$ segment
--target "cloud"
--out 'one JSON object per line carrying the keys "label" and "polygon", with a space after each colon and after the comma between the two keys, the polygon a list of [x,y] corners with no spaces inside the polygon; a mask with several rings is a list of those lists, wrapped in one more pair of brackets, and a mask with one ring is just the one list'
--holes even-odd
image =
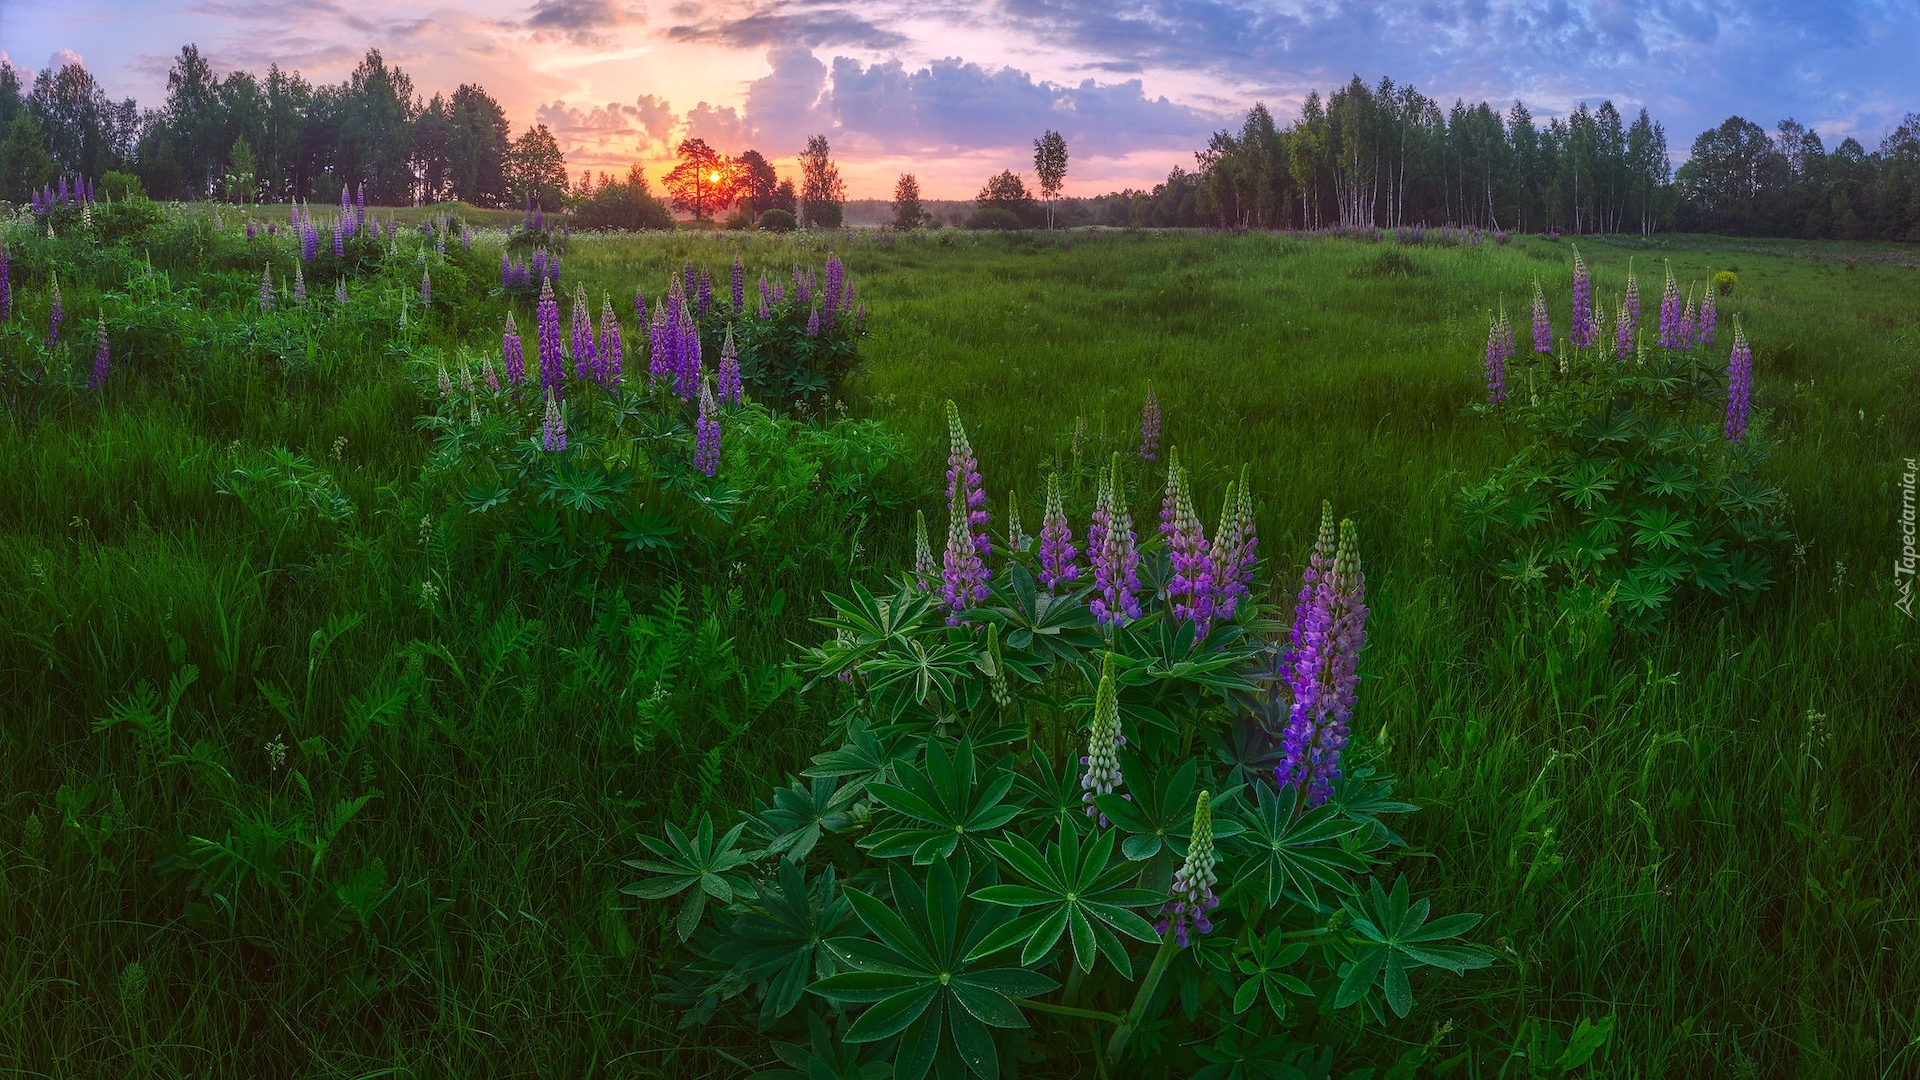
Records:
{"label": "cloud", "polygon": [[736,18],[714,18],[669,27],[665,33],[669,41],[714,44],[737,48],[761,48],[781,45],[811,48],[842,47],[881,50],[895,49],[910,44],[911,39],[901,32],[887,28],[840,7],[786,2],[777,2]]}
{"label": "cloud", "polygon": [[610,40],[608,32],[627,26],[646,23],[645,14],[634,6],[610,0],[537,0],[529,15],[520,25],[542,41],[561,39],[578,44],[604,44]]}
{"label": "cloud", "polygon": [[716,106],[701,100],[686,116],[686,133],[689,138],[700,138],[722,152],[743,148],[748,141],[748,123],[734,106]]}
{"label": "cloud", "polygon": [[67,48],[61,48],[52,53],[49,60],[49,68],[56,72],[69,65],[85,66],[81,54]]}
{"label": "cloud", "polygon": [[634,104],[614,102],[583,108],[558,100],[540,105],[535,108],[535,121],[547,126],[572,164],[614,167],[642,156],[671,154],[671,138],[677,120],[668,102],[653,95],[641,95]]}

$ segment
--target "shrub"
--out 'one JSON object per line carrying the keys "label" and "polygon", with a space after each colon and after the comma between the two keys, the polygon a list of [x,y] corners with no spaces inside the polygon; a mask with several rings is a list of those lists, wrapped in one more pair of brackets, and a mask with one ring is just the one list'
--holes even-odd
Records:
{"label": "shrub", "polygon": [[99,186],[102,196],[113,201],[118,201],[133,197],[145,198],[147,194],[139,177],[131,173],[116,171],[108,171],[102,175]]}
{"label": "shrub", "polygon": [[793,213],[784,209],[774,208],[761,213],[758,222],[758,228],[769,232],[784,233],[792,231],[798,226]]}
{"label": "shrub", "polygon": [[975,211],[965,220],[964,227],[970,230],[988,230],[1011,231],[1018,230],[1022,227],[1019,218],[1013,211],[1002,207],[983,207]]}
{"label": "shrub", "polygon": [[664,204],[641,185],[616,182],[600,186],[592,197],[582,202],[573,212],[573,223],[583,229],[608,229],[632,231],[672,229],[675,221]]}
{"label": "shrub", "polygon": [[1738,279],[1736,274],[1728,269],[1715,273],[1713,280],[1713,285],[1720,296],[1730,296],[1738,284]]}

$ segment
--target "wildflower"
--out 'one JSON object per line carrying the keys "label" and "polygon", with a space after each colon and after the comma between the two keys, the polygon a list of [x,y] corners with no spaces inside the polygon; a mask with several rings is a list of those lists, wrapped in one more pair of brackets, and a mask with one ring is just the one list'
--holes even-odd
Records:
{"label": "wildflower", "polygon": [[720,455],[721,428],[717,415],[717,409],[710,380],[702,380],[699,400],[699,414],[696,423],[696,448],[694,456],[694,467],[705,475],[711,477],[716,474]]}
{"label": "wildflower", "polygon": [[1169,537],[1170,565],[1171,574],[1166,587],[1166,594],[1175,618],[1192,620],[1196,628],[1196,638],[1204,638],[1210,629],[1213,615],[1214,567],[1212,555],[1192,504],[1187,470],[1181,468],[1174,480],[1174,521]]}
{"label": "wildflower", "polygon": [[571,312],[571,351],[575,364],[575,375],[582,380],[597,378],[599,364],[591,315],[583,283],[576,283]]}
{"label": "wildflower", "polygon": [[1103,660],[1101,677],[1097,688],[1087,752],[1080,760],[1085,769],[1080,782],[1083,790],[1083,804],[1087,815],[1096,819],[1100,827],[1107,827],[1110,823],[1107,817],[1094,803],[1098,796],[1112,793],[1125,783],[1118,754],[1126,741],[1120,729],[1113,652],[1107,652]]}
{"label": "wildflower", "polygon": [[690,260],[684,264],[682,275],[683,285],[682,295],[690,299],[696,298],[698,294],[698,271]]}
{"label": "wildflower", "polygon": [[634,305],[636,314],[637,324],[640,328],[645,329],[650,325],[648,316],[647,307],[643,292],[637,288],[634,297]]}
{"label": "wildflower", "polygon": [[1746,431],[1750,401],[1752,373],[1752,352],[1747,342],[1739,318],[1736,314],[1734,341],[1729,361],[1727,403],[1724,435],[1730,443],[1738,444],[1743,438]]}
{"label": "wildflower", "polygon": [[1676,335],[1679,347],[1684,348],[1691,347],[1695,342],[1696,312],[1690,288],[1683,312],[1681,317]]}
{"label": "wildflower", "polygon": [[1488,403],[1497,405],[1507,398],[1505,384],[1505,366],[1508,355],[1505,335],[1510,332],[1505,323],[1505,317],[1503,309],[1500,318],[1491,322],[1485,357],[1485,377]]}
{"label": "wildflower", "polygon": [[0,243],[0,323],[10,319],[12,304],[10,281],[10,254],[3,243]]}
{"label": "wildflower", "polygon": [[453,386],[444,362],[438,362],[437,367],[437,378],[439,395],[443,400],[449,398],[453,392]]}
{"label": "wildflower", "polygon": [[703,373],[702,345],[697,324],[690,306],[683,302],[678,308],[679,324],[676,336],[678,351],[675,375],[675,390],[684,401],[692,401],[698,391]]}
{"label": "wildflower", "polygon": [[671,381],[676,362],[673,335],[675,327],[668,317],[669,304],[664,302],[655,309],[650,329],[649,348],[649,386],[657,386]]}
{"label": "wildflower", "polygon": [[700,317],[704,318],[708,316],[711,310],[711,277],[706,271],[702,270],[699,275],[698,294],[698,308]]}
{"label": "wildflower", "polygon": [[744,311],[745,293],[745,269],[740,257],[735,258],[731,271],[732,310],[737,315]]}
{"label": "wildflower", "polygon": [[420,284],[420,296],[424,305],[432,305],[432,284],[429,271],[423,270],[423,275]]}
{"label": "wildflower", "polygon": [[496,368],[493,364],[490,356],[484,356],[482,362],[483,378],[490,392],[498,393],[500,384]]}
{"label": "wildflower", "polygon": [[1238,599],[1248,594],[1257,562],[1257,540],[1250,490],[1250,465],[1243,465],[1239,482],[1229,484],[1212,547],[1215,619],[1219,621],[1231,620],[1236,610]]}
{"label": "wildflower", "polygon": [[1159,517],[1158,535],[1164,539],[1171,539],[1177,512],[1178,480],[1180,469],[1177,446],[1169,449],[1169,458]]}
{"label": "wildflower", "polygon": [[1700,306],[1698,318],[1695,325],[1693,339],[1696,345],[1709,345],[1713,344],[1717,314],[1715,291],[1710,280]]}
{"label": "wildflower", "polygon": [[930,547],[925,519],[923,511],[916,510],[916,535],[914,573],[916,587],[921,591],[928,591],[932,586],[932,581],[938,572]]}
{"label": "wildflower", "polygon": [[808,320],[806,326],[806,335],[810,338],[818,337],[821,329],[820,313],[819,309],[810,307]]}
{"label": "wildflower", "polygon": [[1589,348],[1597,342],[1598,334],[1592,315],[1592,284],[1590,274],[1576,247],[1574,251],[1574,267],[1572,287],[1572,320],[1570,333],[1571,343],[1575,348]]}
{"label": "wildflower", "polygon": [[1279,785],[1307,785],[1309,806],[1324,803],[1341,773],[1338,765],[1358,687],[1357,660],[1365,642],[1364,625],[1368,612],[1364,602],[1364,581],[1357,549],[1357,533],[1351,521],[1342,521],[1336,549],[1330,504],[1324,504],[1320,531],[1305,574],[1287,656],[1293,701],[1282,747],[1282,762],[1275,770]]}
{"label": "wildflower", "polygon": [[958,625],[958,613],[986,599],[988,593],[985,560],[991,553],[991,541],[985,529],[989,517],[984,508],[985,497],[977,462],[955,404],[949,399],[946,407],[950,438],[949,466],[947,473],[949,528],[943,564],[943,596],[949,608],[949,625]]}
{"label": "wildflower", "polygon": [[1552,337],[1549,318],[1543,292],[1537,276],[1534,283],[1534,297],[1532,307],[1533,333],[1534,351],[1538,354],[1551,353]]}
{"label": "wildflower", "polygon": [[525,380],[525,360],[523,348],[511,310],[509,310],[503,335],[503,360],[507,381],[510,386],[520,386]]}
{"label": "wildflower", "polygon": [[106,326],[103,314],[98,321],[97,344],[93,367],[88,386],[91,391],[98,391],[103,388],[109,373],[109,350]]}
{"label": "wildflower", "polygon": [[1143,407],[1141,422],[1141,442],[1138,455],[1142,461],[1152,462],[1157,459],[1161,430],[1161,414],[1160,407],[1151,384],[1148,389]]}
{"label": "wildflower", "polygon": [[823,322],[826,326],[831,326],[837,313],[837,309],[843,297],[844,277],[844,266],[836,255],[829,254],[826,263],[826,285],[822,295]]}
{"label": "wildflower", "polygon": [[1009,520],[1007,532],[1010,549],[1017,552],[1025,550],[1027,539],[1019,513],[1019,496],[1016,488],[1010,491],[1007,506],[1007,511]]}
{"label": "wildflower", "polygon": [[600,335],[598,344],[599,374],[603,385],[612,386],[620,382],[623,359],[623,343],[620,329],[611,304],[610,296],[603,294],[603,304],[600,323]]}
{"label": "wildflower", "polygon": [[1634,348],[1634,316],[1624,302],[1616,314],[1615,324],[1614,345],[1616,359],[1624,361]]}
{"label": "wildflower", "polygon": [[758,311],[758,318],[765,320],[771,318],[770,293],[768,282],[764,274],[759,276],[757,285],[760,301]]}
{"label": "wildflower", "polygon": [[49,320],[49,332],[47,343],[49,348],[57,346],[60,328],[64,315],[64,309],[56,272],[52,277]]}
{"label": "wildflower", "polygon": [[296,268],[293,289],[293,296],[296,306],[304,306],[306,301],[306,290],[303,273],[302,264],[296,263]]}
{"label": "wildflower", "polygon": [[729,325],[723,342],[717,378],[718,397],[723,402],[737,406],[743,401],[743,389],[737,349],[734,341],[733,328]]}
{"label": "wildflower", "polygon": [[537,342],[542,392],[554,390],[562,384],[565,376],[562,354],[557,300],[549,282],[544,281],[537,305]]}
{"label": "wildflower", "polygon": [[566,433],[562,411],[558,399],[556,388],[550,387],[546,391],[546,401],[542,429],[542,449],[551,452],[559,452],[566,450]]}
{"label": "wildflower", "polygon": [[504,249],[501,256],[501,281],[503,289],[511,288],[515,283],[514,262]]}
{"label": "wildflower", "polygon": [[349,297],[346,283],[344,278],[336,280],[336,287],[334,297],[337,306],[344,307],[348,302]]}
{"label": "wildflower", "polygon": [[1684,347],[1680,334],[1682,311],[1682,305],[1669,264],[1660,307],[1660,317],[1658,343],[1664,349],[1672,350]]}
{"label": "wildflower", "polygon": [[1197,795],[1188,850],[1185,860],[1174,876],[1170,891],[1171,899],[1162,912],[1165,917],[1155,928],[1164,936],[1170,928],[1179,947],[1186,948],[1190,945],[1189,926],[1203,935],[1213,930],[1209,915],[1221,903],[1215,893],[1217,856],[1214,844],[1209,791],[1203,790]]}
{"label": "wildflower", "polygon": [[355,223],[357,231],[365,231],[366,208],[364,182],[356,187],[355,202]]}
{"label": "wildflower", "polygon": [[1095,488],[1095,504],[1088,529],[1086,552],[1090,558],[1097,559],[1103,547],[1111,515],[1110,494],[1106,467],[1102,465],[1096,469]]}
{"label": "wildflower", "polygon": [[1108,518],[1100,546],[1094,553],[1095,594],[1089,606],[1101,626],[1120,626],[1140,616],[1137,539],[1126,502],[1118,452],[1107,475],[1107,491],[1105,502]]}
{"label": "wildflower", "polygon": [[335,257],[340,258],[344,257],[344,234],[341,219],[336,217],[332,225],[333,248]]}

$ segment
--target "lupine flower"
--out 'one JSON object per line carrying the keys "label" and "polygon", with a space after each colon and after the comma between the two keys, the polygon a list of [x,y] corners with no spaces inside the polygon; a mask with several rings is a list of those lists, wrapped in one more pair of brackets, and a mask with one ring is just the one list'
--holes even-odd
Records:
{"label": "lupine flower", "polygon": [[344,237],[342,221],[339,217],[333,221],[332,229],[334,254],[337,259],[344,256]]}
{"label": "lupine flower", "polygon": [[1165,483],[1161,502],[1157,532],[1162,539],[1170,540],[1177,515],[1178,481],[1181,468],[1179,461],[1177,447],[1171,447],[1169,451]]}
{"label": "lupine flower", "polygon": [[649,326],[647,307],[643,292],[636,288],[634,303],[638,327],[644,329]]}
{"label": "lupine flower", "polygon": [[295,305],[304,307],[306,300],[306,290],[303,273],[302,264],[296,263],[296,267],[293,288],[293,297]]}
{"label": "lupine flower", "polygon": [[1166,592],[1175,619],[1192,619],[1196,628],[1196,639],[1205,638],[1213,621],[1215,584],[1213,556],[1192,503],[1187,470],[1181,469],[1175,480],[1175,518],[1169,539],[1170,571]]}
{"label": "lupine flower", "polygon": [[729,324],[723,343],[717,377],[717,390],[719,399],[728,404],[737,406],[744,400],[740,366],[732,328]]}
{"label": "lupine flower", "polygon": [[699,413],[696,424],[696,448],[694,456],[694,467],[705,475],[711,477],[716,474],[720,456],[721,428],[717,415],[717,409],[710,380],[702,380],[699,398]]}
{"label": "lupine flower", "polygon": [[543,285],[548,279],[547,266],[549,256],[544,248],[536,248],[531,256],[530,269],[531,277],[540,281]]}
{"label": "lupine flower", "polygon": [[698,310],[701,318],[706,318],[710,314],[712,300],[711,291],[711,276],[703,269],[699,274],[698,299]]}
{"label": "lupine flower", "polygon": [[933,580],[939,572],[930,547],[924,512],[916,509],[916,535],[914,573],[916,587],[921,591],[931,590]]}
{"label": "lupine flower", "polygon": [[563,415],[558,399],[558,390],[550,386],[546,391],[546,401],[542,429],[542,449],[551,452],[560,452],[566,449],[566,433]]}
{"label": "lupine flower", "polygon": [[649,346],[649,385],[654,386],[670,383],[673,379],[676,362],[676,347],[673,338],[674,327],[668,317],[669,303],[664,302],[655,309],[650,329]]}
{"label": "lupine flower", "polygon": [[537,204],[534,208],[533,227],[536,232],[545,231],[543,206]]}
{"label": "lupine flower", "polygon": [[1614,340],[1615,358],[1622,362],[1633,352],[1634,338],[1634,317],[1624,302],[1616,314]]}
{"label": "lupine flower", "polygon": [[501,389],[497,371],[491,360],[491,356],[483,356],[482,367],[484,380],[490,392],[496,393]]}
{"label": "lupine flower", "polygon": [[1084,808],[1087,815],[1096,819],[1101,828],[1107,827],[1110,823],[1106,815],[1098,809],[1095,801],[1098,796],[1112,793],[1125,783],[1118,754],[1126,741],[1120,729],[1113,653],[1109,650],[1103,659],[1101,677],[1097,689],[1086,754],[1080,757],[1084,770],[1081,780]]}
{"label": "lupine flower", "polygon": [[603,305],[600,324],[600,335],[598,344],[599,374],[603,385],[614,386],[620,381],[623,362],[623,343],[619,326],[609,296],[603,294]]}
{"label": "lupine flower", "polygon": [[356,188],[355,205],[355,217],[357,230],[364,232],[366,216],[366,207],[364,183],[360,183]]}
{"label": "lupine flower", "polygon": [[1119,455],[1116,451],[1107,479],[1106,505],[1108,518],[1100,546],[1094,553],[1095,594],[1089,606],[1101,626],[1121,626],[1140,616],[1137,541],[1126,500]]}
{"label": "lupine flower", "polygon": [[549,283],[543,283],[536,310],[538,354],[542,392],[554,391],[563,384],[565,375],[557,299]]}
{"label": "lupine flower", "polygon": [[1080,576],[1080,568],[1075,562],[1077,551],[1073,544],[1072,534],[1062,503],[1057,473],[1049,473],[1047,501],[1039,540],[1040,584],[1049,591],[1069,585]]}
{"label": "lupine flower", "polygon": [[736,257],[731,270],[732,311],[737,315],[744,312],[745,292],[745,268],[740,258]]}
{"label": "lupine flower", "polygon": [[432,285],[429,271],[424,270],[420,285],[420,295],[424,305],[431,305],[432,299]]}
{"label": "lupine flower", "polygon": [[949,467],[947,471],[949,529],[942,570],[943,596],[949,608],[948,625],[958,625],[960,612],[987,599],[989,577],[984,561],[991,555],[991,540],[986,531],[988,515],[984,508],[985,497],[977,462],[956,406],[950,399],[946,407],[950,438]]}
{"label": "lupine flower", "polygon": [[763,274],[759,279],[758,288],[760,301],[757,316],[762,320],[770,319],[772,315],[769,297],[770,293],[766,278]]}
{"label": "lupine flower", "polygon": [[1339,761],[1358,687],[1357,662],[1365,643],[1364,577],[1360,568],[1356,532],[1350,520],[1341,523],[1338,548],[1334,548],[1331,506],[1324,503],[1320,532],[1304,580],[1287,657],[1293,701],[1275,780],[1282,785],[1306,785],[1309,806],[1324,804],[1340,774]]}
{"label": "lupine flower", "polygon": [[819,336],[821,326],[819,309],[810,307],[808,321],[806,327],[806,335],[811,338]]}
{"label": "lupine flower", "polygon": [[1694,343],[1698,345],[1709,345],[1713,344],[1717,314],[1715,291],[1710,278],[1701,303],[1694,334]]}
{"label": "lupine flower", "polygon": [[1538,355],[1551,352],[1552,337],[1547,308],[1540,282],[1536,276],[1532,309],[1534,350]]}
{"label": "lupine flower", "polygon": [[274,289],[270,272],[270,264],[263,266],[259,295],[259,306],[261,311],[265,312],[272,311],[275,305]]}
{"label": "lupine flower", "polygon": [[1660,307],[1659,344],[1664,349],[1672,350],[1686,347],[1681,338],[1682,303],[1669,265]]}
{"label": "lupine flower", "polygon": [[1506,351],[1503,336],[1504,310],[1500,319],[1491,322],[1485,357],[1485,378],[1488,403],[1496,405],[1506,399],[1505,376]]}
{"label": "lupine flower", "polygon": [[1592,315],[1592,284],[1590,274],[1576,247],[1574,251],[1574,268],[1572,288],[1572,321],[1570,335],[1572,345],[1576,348],[1590,348],[1597,342],[1598,334]]}
{"label": "lupine flower", "polygon": [[1690,289],[1676,335],[1680,348],[1690,348],[1695,342],[1695,333],[1696,313]]}
{"label": "lupine flower", "polygon": [[60,329],[64,315],[64,307],[56,273],[52,278],[49,320],[49,331],[47,342],[49,348],[55,347],[58,342]]}
{"label": "lupine flower", "polygon": [[691,302],[696,301],[698,293],[698,271],[690,260],[684,263],[682,274],[682,295]]}
{"label": "lupine flower", "polygon": [[253,242],[256,238],[256,227],[254,221],[250,219],[245,223],[245,234],[246,238],[249,243]]}
{"label": "lupine flower", "polygon": [[1257,539],[1250,488],[1250,465],[1244,465],[1238,484],[1229,483],[1220,521],[1212,544],[1215,618],[1219,621],[1231,620],[1236,610],[1239,597],[1248,595],[1257,563]]}
{"label": "lupine flower", "polygon": [[97,344],[93,367],[88,386],[91,391],[100,391],[103,387],[109,374],[109,349],[106,325],[103,314],[98,320]]}
{"label": "lupine flower", "polygon": [[463,394],[470,397],[474,394],[475,386],[470,366],[466,357],[463,355],[460,360],[459,375],[459,385]]}
{"label": "lupine flower", "polygon": [[1190,945],[1189,927],[1203,935],[1213,931],[1209,913],[1220,905],[1215,893],[1217,857],[1214,844],[1209,792],[1204,790],[1197,795],[1188,852],[1181,867],[1175,872],[1170,891],[1171,900],[1162,912],[1163,918],[1155,929],[1164,936],[1170,928],[1178,945],[1183,949]]}
{"label": "lupine flower", "polygon": [[525,368],[523,347],[512,312],[509,310],[503,335],[503,360],[507,381],[510,386],[520,386],[525,380]]}
{"label": "lupine flower", "polygon": [[682,304],[678,309],[680,317],[677,339],[679,348],[675,384],[675,390],[683,400],[691,401],[697,393],[702,377],[703,369],[702,345],[694,315],[689,306]]}
{"label": "lupine flower", "polygon": [[436,363],[437,371],[437,380],[439,396],[444,401],[453,395],[453,385],[443,360]]}
{"label": "lupine flower", "polygon": [[1027,539],[1019,512],[1019,497],[1017,488],[1010,491],[1007,506],[1008,520],[1007,533],[1010,550],[1017,552],[1025,550]]}
{"label": "lupine flower", "polygon": [[10,319],[12,304],[10,281],[10,254],[3,243],[0,243],[0,323]]}
{"label": "lupine flower", "polygon": [[503,289],[511,288],[514,284],[514,268],[513,261],[503,249],[501,257],[501,280]]}
{"label": "lupine flower", "polygon": [[312,261],[317,257],[318,249],[318,233],[310,218],[303,220],[301,243],[301,253],[303,261]]}
{"label": "lupine flower", "polygon": [[829,254],[826,263],[826,286],[822,295],[823,325],[831,326],[837,313],[837,308],[841,300],[844,286],[844,267],[837,255]]}
{"label": "lupine flower", "polygon": [[1141,422],[1141,442],[1138,455],[1141,460],[1151,462],[1157,460],[1161,431],[1161,410],[1153,389],[1149,385],[1143,407]]}
{"label": "lupine flower", "polygon": [[577,377],[583,379],[597,378],[599,364],[591,316],[583,284],[577,283],[572,305],[571,318],[571,349]]}
{"label": "lupine flower", "polygon": [[1734,320],[1735,329],[1734,340],[1729,362],[1727,406],[1724,434],[1730,443],[1738,444],[1743,438],[1746,431],[1750,401],[1752,373],[1752,353],[1745,336],[1737,313]]}

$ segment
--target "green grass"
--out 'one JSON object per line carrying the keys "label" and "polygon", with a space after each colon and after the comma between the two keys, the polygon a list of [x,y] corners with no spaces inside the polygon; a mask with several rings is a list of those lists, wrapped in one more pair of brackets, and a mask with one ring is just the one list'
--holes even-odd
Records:
{"label": "green grass", "polygon": [[[1497,1075],[1528,1019],[1618,1018],[1604,1076],[1896,1077],[1920,1072],[1920,861],[1914,853],[1920,629],[1892,608],[1896,463],[1920,451],[1920,276],[1909,251],[1688,237],[1580,244],[1609,306],[1632,254],[1651,308],[1668,258],[1684,282],[1732,267],[1741,284],[1721,309],[1741,316],[1756,350],[1756,416],[1784,445],[1773,461],[1804,545],[1751,610],[1681,604],[1657,636],[1570,658],[1563,631],[1469,556],[1452,515],[1452,493],[1512,453],[1498,427],[1473,415],[1488,308],[1521,314],[1537,273],[1562,312],[1572,252],[1545,240],[1449,249],[1253,235],[982,236],[944,232],[915,238],[847,234],[835,242],[872,314],[867,369],[846,404],[905,433],[926,482],[914,494],[936,523],[945,398],[960,403],[999,514],[1014,487],[1033,531],[1048,458],[1068,462],[1077,417],[1085,460],[1134,446],[1144,390],[1154,387],[1204,506],[1250,461],[1273,602],[1288,603],[1322,498],[1359,524],[1374,612],[1355,731],[1423,808],[1406,821],[1408,874],[1439,910],[1487,912],[1478,936],[1505,960],[1468,978],[1426,977],[1414,1017],[1341,1047],[1342,1065],[1385,1064],[1445,1023],[1444,1050],[1470,1057],[1453,1075]],[[765,1055],[749,1031],[686,1029],[653,997],[673,949],[670,908],[619,896],[638,830],[748,801],[804,762],[824,728],[825,701],[787,694],[732,738],[684,684],[673,691],[678,727],[642,756],[579,660],[660,603],[670,576],[642,565],[584,595],[530,580],[472,540],[461,507],[435,504],[422,481],[418,393],[372,326],[327,331],[334,348],[310,367],[271,362],[238,337],[151,358],[125,354],[106,399],[35,410],[16,393],[0,432],[0,716],[0,1063],[20,1076],[743,1075]],[[839,571],[820,558],[772,575],[757,566],[682,571],[689,622],[712,619],[746,665],[788,658]],[[304,849],[271,885],[254,878],[214,900],[163,867],[188,841],[234,827],[221,801],[318,821],[339,801],[376,791],[311,873]],[[739,250],[752,271],[820,261],[821,238],[677,234],[573,238],[566,273],[624,300],[693,258],[720,273]],[[356,510],[345,522],[258,513],[214,488],[217,479],[277,444],[325,468]],[[161,690],[181,662],[198,664],[165,753],[92,723],[145,679]],[[430,343],[494,348],[500,312],[480,274],[425,331]],[[893,512],[861,533],[868,581],[902,565],[912,514]],[[348,724],[372,691],[408,687],[409,705],[356,740]],[[250,300],[244,265],[198,302],[240,325]],[[95,285],[61,275],[77,339],[97,306]],[[498,693],[475,694],[433,646],[470,671],[496,653]],[[422,605],[418,582],[439,572],[454,595]],[[45,299],[27,284],[15,319],[44,319]],[[262,747],[279,737],[291,750],[277,769]],[[497,650],[486,635],[536,623]],[[288,694],[296,726],[262,685]]]}

